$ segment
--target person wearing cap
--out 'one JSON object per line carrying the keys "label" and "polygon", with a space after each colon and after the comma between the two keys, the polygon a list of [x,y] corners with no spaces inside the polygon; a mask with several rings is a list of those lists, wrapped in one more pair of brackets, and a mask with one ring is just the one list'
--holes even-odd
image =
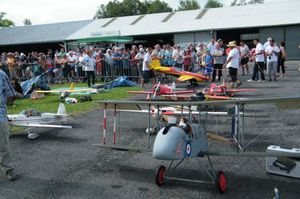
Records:
{"label": "person wearing cap", "polygon": [[225,62],[224,67],[225,67],[229,69],[229,74],[231,78],[231,87],[234,87],[234,84],[237,83],[237,86],[235,87],[239,87],[242,84],[240,80],[238,80],[237,75],[238,69],[240,65],[240,54],[235,41],[231,41],[227,46],[231,49],[228,55],[226,63]]}
{"label": "person wearing cap", "polygon": [[[263,82],[265,81],[264,68],[265,63],[264,62],[264,49],[262,45],[259,41],[259,39],[254,39],[253,42],[256,47],[255,48],[255,53],[253,55],[255,58],[255,62],[253,70],[253,74],[251,79],[247,80],[248,82],[252,82],[256,81],[259,82]],[[259,78],[259,72],[261,75],[261,80],[260,80],[256,80]]]}
{"label": "person wearing cap", "polygon": [[280,49],[274,44],[274,40],[272,40],[271,39],[270,44],[265,50],[265,51],[267,58],[267,66],[269,81],[272,81],[272,76],[273,78],[273,80],[276,81],[276,73],[278,62],[278,56],[280,52]]}

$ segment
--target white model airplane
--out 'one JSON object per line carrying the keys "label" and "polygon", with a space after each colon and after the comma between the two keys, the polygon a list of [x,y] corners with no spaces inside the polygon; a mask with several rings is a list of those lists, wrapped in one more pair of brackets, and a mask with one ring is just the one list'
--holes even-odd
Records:
{"label": "white model airplane", "polygon": [[[14,115],[8,115],[8,120],[10,125],[13,126],[25,127],[44,128],[72,128],[72,126],[68,125],[64,125],[68,120],[69,115],[66,112],[65,105],[62,103],[60,103],[58,109],[57,113],[53,113],[45,112],[43,113],[33,109],[24,110],[18,114]],[[29,139],[35,139],[40,136],[38,135],[40,134],[34,133],[33,133],[27,130]]]}

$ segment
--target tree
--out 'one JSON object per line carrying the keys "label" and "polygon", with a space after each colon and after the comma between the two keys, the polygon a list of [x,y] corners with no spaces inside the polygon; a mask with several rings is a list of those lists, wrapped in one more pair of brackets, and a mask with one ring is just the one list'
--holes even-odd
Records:
{"label": "tree", "polygon": [[256,4],[260,4],[264,3],[264,0],[248,0],[250,1],[242,0],[233,0],[235,1],[231,2],[231,6],[239,6],[243,5]]}
{"label": "tree", "polygon": [[193,10],[200,9],[201,7],[197,0],[180,0],[178,10]]}
{"label": "tree", "polygon": [[146,1],[145,0],[144,5],[146,9],[146,10],[145,14],[158,13],[167,12],[171,12],[172,10],[172,9],[166,2],[158,0],[153,0],[155,1]]}
{"label": "tree", "polygon": [[8,19],[6,19],[3,17],[7,14],[4,12],[0,12],[0,27],[7,27],[14,26],[14,22]]}
{"label": "tree", "polygon": [[205,8],[214,8],[223,7],[223,4],[217,0],[208,0],[205,6]]}
{"label": "tree", "polygon": [[29,26],[33,24],[32,23],[30,19],[26,18],[25,18],[23,22],[25,26]]}
{"label": "tree", "polygon": [[155,13],[168,12],[172,11],[172,8],[166,3],[160,0],[146,0],[141,2],[140,0],[124,0],[121,2],[117,0],[114,0],[109,2],[107,5],[101,4],[95,14],[94,19],[114,17],[127,16],[146,14]]}

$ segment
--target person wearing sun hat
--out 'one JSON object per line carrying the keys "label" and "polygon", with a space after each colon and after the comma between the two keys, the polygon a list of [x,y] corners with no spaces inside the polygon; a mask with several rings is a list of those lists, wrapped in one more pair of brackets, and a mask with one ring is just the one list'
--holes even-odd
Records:
{"label": "person wearing sun hat", "polygon": [[238,49],[237,48],[236,41],[231,41],[227,46],[231,49],[227,57],[227,60],[223,67],[225,67],[229,69],[229,74],[231,78],[232,83],[231,84],[232,87],[234,87],[234,84],[237,83],[236,87],[240,86],[242,84],[240,80],[238,80],[237,76],[237,72],[240,65],[240,54]]}

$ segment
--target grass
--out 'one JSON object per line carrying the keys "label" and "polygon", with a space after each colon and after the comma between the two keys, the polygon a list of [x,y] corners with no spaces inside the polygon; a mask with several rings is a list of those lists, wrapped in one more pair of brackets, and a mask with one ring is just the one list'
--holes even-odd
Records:
{"label": "grass", "polygon": [[[76,104],[66,104],[65,102],[67,112],[68,114],[77,115],[81,113],[90,111],[100,107],[96,101],[103,100],[115,100],[129,98],[127,97],[133,96],[125,91],[132,90],[140,90],[140,87],[117,87],[119,88],[114,88],[98,94],[91,94],[92,101],[85,102],[81,103],[79,102]],[[34,109],[38,110],[42,112],[57,112],[58,106],[60,102],[58,94],[47,94],[44,98],[36,100],[26,99],[19,99],[14,102],[14,106],[8,107],[8,114],[16,114],[26,109]],[[53,85],[49,87],[52,89],[56,89],[62,87],[69,87],[69,84],[62,84],[58,85]],[[74,87],[86,87],[86,83],[77,83]],[[80,98],[80,96],[73,95],[70,97]]]}

